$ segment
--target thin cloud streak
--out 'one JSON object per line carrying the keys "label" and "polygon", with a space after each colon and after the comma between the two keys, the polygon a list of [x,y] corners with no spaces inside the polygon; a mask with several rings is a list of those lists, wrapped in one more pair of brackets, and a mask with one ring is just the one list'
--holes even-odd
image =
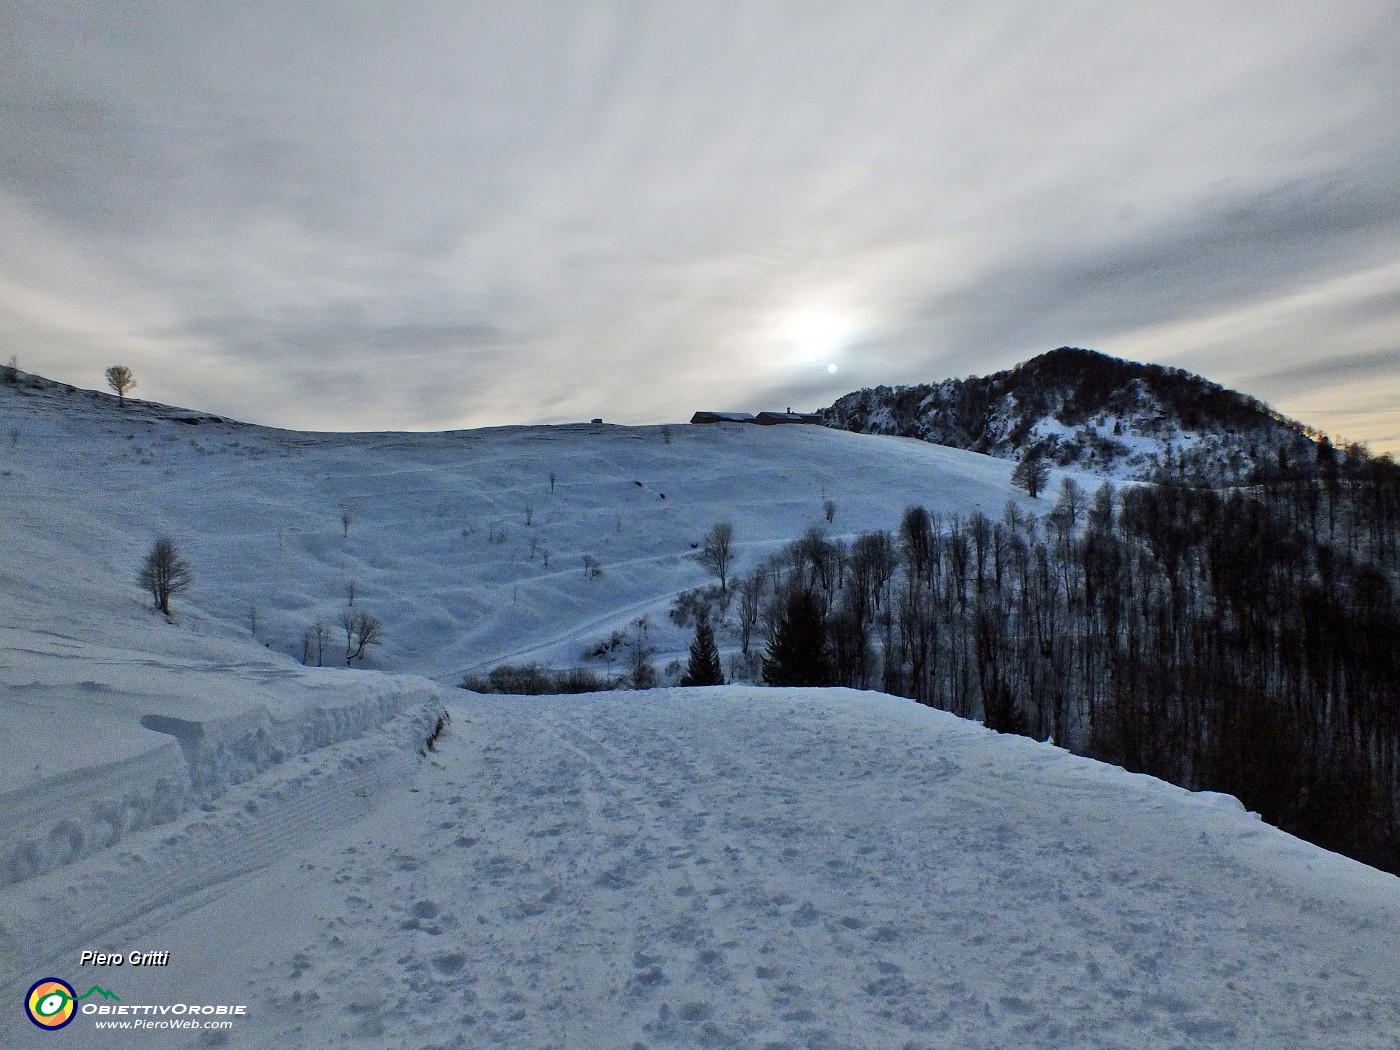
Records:
{"label": "thin cloud streak", "polygon": [[[988,372],[1065,342],[1201,369],[1289,409],[1336,357],[1370,395],[1363,433],[1340,425],[1345,399],[1313,399],[1312,424],[1399,449],[1383,403],[1400,401],[1390,350],[1400,343],[1400,280],[1384,267],[1399,255],[1400,87],[1393,75],[1400,20],[1385,3],[1162,7],[922,4],[420,4],[392,11],[313,2],[208,8],[16,2],[0,18],[0,219],[13,234],[0,254],[0,336],[27,367],[91,386],[118,354],[141,375],[143,393],[279,425],[337,429],[434,428],[603,417],[629,423],[684,418],[697,407],[816,407],[858,386]],[[1212,322],[1284,304],[1292,327],[1262,322],[1227,339]],[[1381,282],[1359,297],[1344,281],[1362,272]]]}

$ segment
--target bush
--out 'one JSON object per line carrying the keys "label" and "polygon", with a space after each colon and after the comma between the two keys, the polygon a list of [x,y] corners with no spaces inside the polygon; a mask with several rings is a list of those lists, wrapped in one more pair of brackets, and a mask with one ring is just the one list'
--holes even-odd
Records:
{"label": "bush", "polygon": [[678,594],[668,614],[669,619],[679,627],[691,627],[701,618],[709,619],[713,623],[722,623],[729,596],[721,590],[717,584],[709,587],[695,589]]}
{"label": "bush", "polygon": [[490,670],[486,676],[466,676],[460,685],[464,689],[480,693],[522,695],[572,694],[612,690],[617,685],[614,681],[586,669],[572,668],[554,671],[536,664],[518,665],[502,664]]}

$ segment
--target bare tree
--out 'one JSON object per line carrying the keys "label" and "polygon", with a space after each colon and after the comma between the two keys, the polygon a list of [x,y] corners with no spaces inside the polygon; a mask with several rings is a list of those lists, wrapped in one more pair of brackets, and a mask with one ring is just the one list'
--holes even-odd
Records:
{"label": "bare tree", "polygon": [[742,653],[748,657],[753,631],[759,620],[766,586],[767,572],[760,565],[744,578],[740,592],[740,637]]}
{"label": "bare tree", "polygon": [[1063,522],[1063,529],[1068,532],[1073,532],[1084,513],[1088,504],[1088,497],[1080,485],[1071,478],[1065,477],[1061,483],[1060,494],[1052,515],[1052,524],[1057,519]]}
{"label": "bare tree", "polygon": [[705,536],[699,556],[701,564],[718,578],[722,592],[727,594],[727,578],[732,564],[734,528],[731,523],[721,522],[714,525]]}
{"label": "bare tree", "polygon": [[354,660],[363,657],[368,646],[383,644],[383,624],[376,617],[365,611],[352,612],[348,610],[340,616],[339,622],[346,634],[346,663],[348,667]]}
{"label": "bare tree", "polygon": [[155,543],[146,558],[138,575],[138,583],[152,595],[155,606],[166,615],[170,614],[169,602],[172,596],[187,589],[194,582],[194,574],[188,563],[180,556],[169,538],[161,537]]}
{"label": "bare tree", "polygon": [[649,622],[646,617],[641,617],[633,623],[635,631],[632,637],[628,676],[630,686],[635,689],[650,689],[656,686],[658,679],[656,670],[650,659],[656,650],[648,643]]}
{"label": "bare tree", "polygon": [[129,367],[122,365],[115,365],[106,369],[105,376],[107,382],[111,389],[119,395],[119,406],[124,407],[124,401],[125,393],[134,388],[136,384],[136,380],[132,371]]}
{"label": "bare tree", "polygon": [[1011,478],[1012,484],[1026,491],[1031,498],[1036,498],[1049,480],[1050,467],[1039,454],[1028,450],[1022,457],[1013,471]]}

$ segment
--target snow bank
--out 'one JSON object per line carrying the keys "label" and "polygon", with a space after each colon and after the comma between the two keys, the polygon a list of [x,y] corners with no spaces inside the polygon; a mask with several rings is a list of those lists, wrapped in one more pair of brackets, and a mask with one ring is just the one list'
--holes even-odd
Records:
{"label": "snow bank", "polygon": [[408,707],[441,705],[440,689],[426,680],[405,676],[322,671],[318,676],[324,679],[307,689],[303,698],[278,714],[261,705],[226,717],[198,720],[151,714],[140,719],[145,728],[171,736],[178,742],[186,763],[192,796],[197,803],[218,797],[228,787],[248,779],[275,764],[354,737],[382,723]]}
{"label": "snow bank", "polygon": [[188,910],[207,898],[209,892],[372,813],[392,788],[402,787],[423,760],[421,748],[443,710],[442,696],[424,680],[407,680],[399,690],[366,691],[352,686],[345,691],[360,697],[341,706],[343,730],[351,733],[364,715],[399,707],[401,712],[362,733],[285,760],[239,784],[225,787],[218,800],[191,808],[156,827],[129,830],[118,849],[101,851],[44,875],[0,889],[0,987],[22,982],[22,974],[35,965],[67,970],[78,950],[96,945],[106,933],[124,924]]}
{"label": "snow bank", "polygon": [[150,747],[115,761],[82,767],[58,775],[34,781],[0,795],[0,887],[26,879],[115,844],[127,833],[168,821],[188,807],[191,793],[187,766],[177,744],[156,741]]}
{"label": "snow bank", "polygon": [[[410,708],[436,712],[442,705],[440,688],[425,679],[408,676],[276,667],[269,681],[249,677],[250,668],[202,669],[167,660],[151,661],[138,672],[108,668],[107,682],[76,690],[35,685],[18,690],[45,730],[43,747],[33,742],[34,732],[20,732],[0,749],[12,761],[5,776],[7,790],[0,794],[0,886],[27,879],[119,843],[130,833],[162,824],[280,763],[359,736]],[[19,756],[41,756],[39,762],[17,761]],[[46,773],[44,755],[56,769]],[[61,755],[70,740],[73,754]],[[19,708],[10,695],[6,708]],[[53,750],[67,761],[53,762]]]}

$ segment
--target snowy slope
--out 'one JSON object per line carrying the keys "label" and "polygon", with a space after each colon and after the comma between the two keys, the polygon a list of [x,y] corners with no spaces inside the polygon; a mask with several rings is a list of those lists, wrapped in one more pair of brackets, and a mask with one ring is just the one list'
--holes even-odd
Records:
{"label": "snowy slope", "polygon": [[[891,527],[909,502],[945,513],[998,512],[1009,497],[1009,463],[918,442],[788,427],[562,427],[425,435],[294,435],[51,386],[0,387],[0,920],[0,995],[13,1004],[43,975],[111,988],[125,1004],[242,1003],[248,1010],[231,1031],[99,1032],[84,1014],[57,1037],[9,1014],[0,1044],[470,1047],[1395,1046],[1400,988],[1391,957],[1400,925],[1398,881],[1289,838],[1216,796],[1198,796],[877,694],[728,688],[532,699],[481,697],[449,687],[461,674],[508,658],[575,664],[587,645],[646,614],[664,659],[688,640],[663,617],[672,594],[705,581],[690,547],[715,520],[734,521],[742,566],[821,519],[823,498],[837,501],[836,534]],[[345,608],[347,579],[390,631],[364,671],[300,666],[304,626]],[[198,576],[167,624],[133,584],[138,561],[160,532],[172,535]],[[78,967],[80,950],[170,952],[166,969]],[[444,705],[454,716],[437,753],[418,751]],[[583,553],[604,563],[600,580],[583,578]]]}
{"label": "snowy slope", "polygon": [[[267,429],[135,400],[120,408],[116,398],[27,377],[0,389],[0,724],[0,886],[67,863],[201,803],[290,756],[354,736],[407,708],[441,703],[428,682],[329,670],[345,660],[337,623],[354,580],[355,606],[382,619],[388,639],[358,666],[426,675],[448,686],[504,660],[582,664],[584,651],[645,616],[659,666],[684,653],[690,637],[664,616],[675,593],[706,582],[692,546],[719,519],[735,521],[739,569],[822,519],[823,499],[837,501],[836,533],[892,527],[909,501],[947,512],[999,509],[1013,494],[1006,465],[987,457],[806,427],[530,427],[442,434],[303,434]],[[195,570],[195,587],[175,599],[173,625],[154,613],[134,579],[154,538],[168,534]],[[300,667],[305,633],[317,620],[328,626],[324,669]],[[590,581],[581,570],[585,553],[602,563],[603,575]]]}
{"label": "snowy slope", "polygon": [[[17,431],[0,477],[6,528],[23,548],[0,561],[6,591],[39,592],[57,617],[80,616],[68,595],[74,587],[101,589],[108,607],[139,612],[134,573],[156,534],[168,533],[194,567],[198,583],[175,603],[187,628],[246,640],[252,633],[250,609],[258,609],[258,641],[299,659],[304,631],[319,618],[331,625],[346,606],[348,581],[356,582],[356,603],[385,621],[389,642],[371,655],[371,666],[426,674],[448,684],[503,659],[536,659],[562,666],[579,662],[582,644],[649,613],[664,655],[682,653],[689,639],[663,623],[672,594],[707,582],[692,547],[717,520],[735,522],[739,569],[823,519],[823,500],[837,502],[834,535],[895,526],[905,505],[920,502],[934,512],[999,514],[1009,498],[1033,506],[1009,486],[1010,465],[991,458],[909,441],[875,439],[808,426],[523,427],[436,434],[299,434],[224,422],[136,402],[119,412],[114,398],[55,387],[28,393],[0,384],[0,440]],[[604,575],[590,583],[581,569],[585,553],[600,560]]]}
{"label": "snowy slope", "polygon": [[[98,978],[127,1004],[230,1003],[248,1007],[230,1033],[97,1031],[92,1014],[71,1024],[65,1045],[317,1047],[1109,1047],[1392,1048],[1400,1028],[1400,981],[1393,961],[1400,911],[1396,880],[1277,833],[1220,796],[1196,795],[891,698],[840,690],[802,691],[731,687],[554,698],[460,697],[440,750],[401,783],[370,778],[365,817],[308,843],[282,829],[266,837],[293,850],[261,870],[231,877],[216,869],[203,892],[53,952],[27,945],[25,974],[54,973],[84,986]],[[104,881],[83,863],[69,893],[47,896],[43,879],[0,896],[26,932],[99,919],[141,870],[167,870],[168,854],[200,856],[198,830],[178,823],[167,836],[137,836]],[[167,969],[77,969],[76,946],[171,952]],[[222,829],[231,853],[269,822]],[[13,1046],[44,1046],[55,1036],[21,1029]],[[233,796],[241,806],[271,794],[248,787]]]}

